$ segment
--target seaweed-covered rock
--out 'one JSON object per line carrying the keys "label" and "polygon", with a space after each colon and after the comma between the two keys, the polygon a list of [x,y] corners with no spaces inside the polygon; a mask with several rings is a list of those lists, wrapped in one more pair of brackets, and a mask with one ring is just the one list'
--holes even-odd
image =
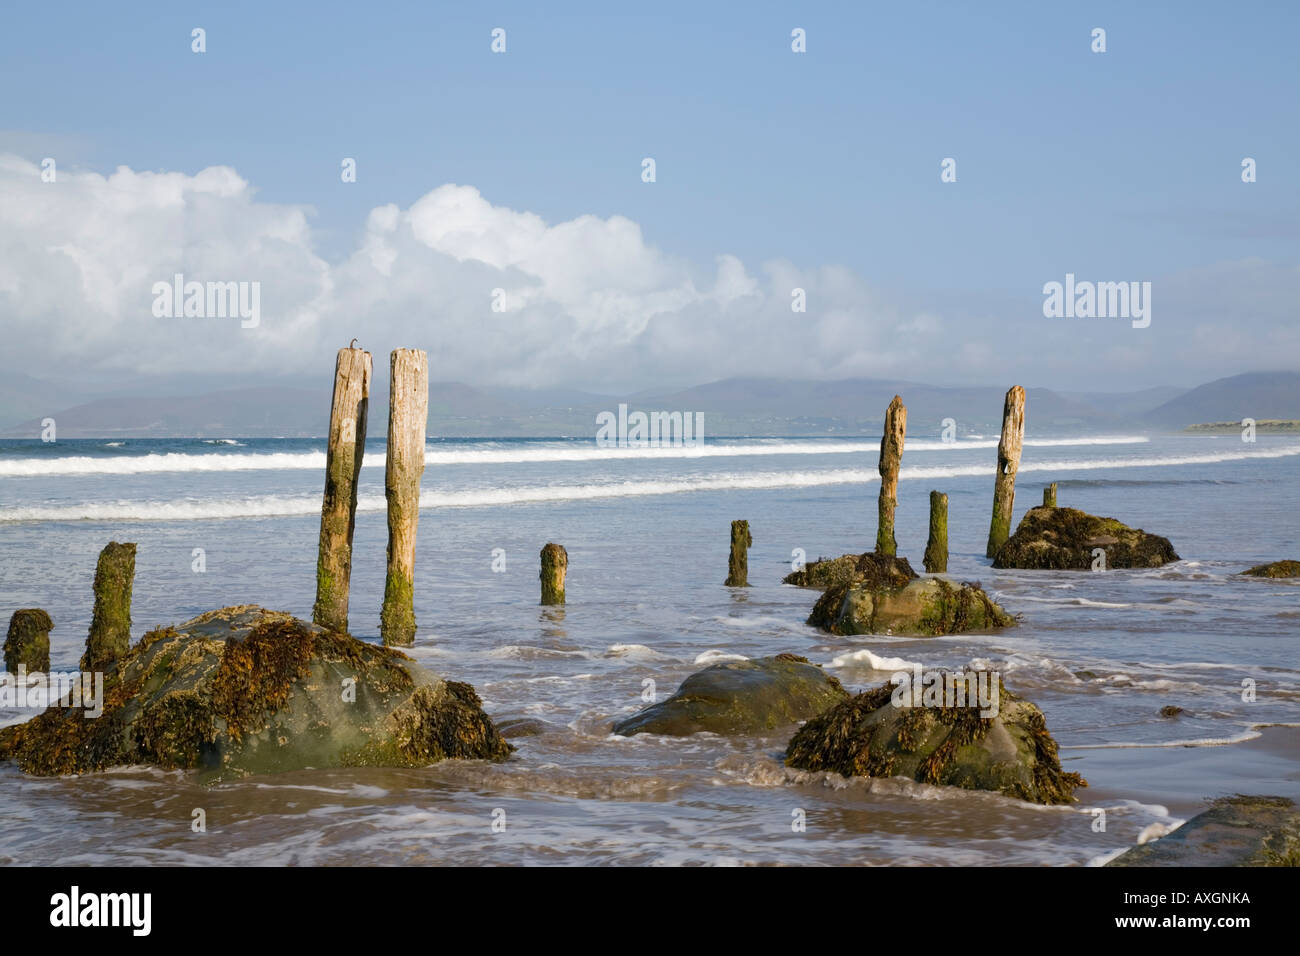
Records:
{"label": "seaweed-covered rock", "polygon": [[[1079,774],[1061,770],[1055,742],[1048,732],[1042,712],[1035,705],[1008,692],[997,677],[997,713],[984,718],[978,706],[897,706],[894,698],[900,693],[906,701],[908,691],[891,683],[857,695],[808,721],[792,738],[787,748],[786,765],[808,771],[831,771],[845,776],[908,777],[924,783],[994,791],[1040,804],[1074,803],[1073,790],[1087,784]],[[943,681],[960,675],[943,675]]]}
{"label": "seaweed-covered rock", "polygon": [[39,775],[82,773],[128,764],[204,770],[218,776],[344,766],[423,766],[448,757],[502,759],[512,750],[480,707],[482,703],[470,685],[440,679],[399,651],[362,642],[344,633],[327,631],[283,613],[246,605],[209,612],[181,625],[149,631],[104,674],[103,715],[91,718],[81,707],[52,707],[25,723],[0,730],[0,758],[14,760],[24,772]]}
{"label": "seaweed-covered rock", "polygon": [[12,615],[3,647],[5,670],[11,674],[16,674],[20,666],[25,666],[29,673],[48,672],[50,665],[50,651],[49,632],[54,625],[48,613],[41,608],[17,609]]}
{"label": "seaweed-covered rock", "polygon": [[1300,561],[1290,560],[1282,560],[1266,564],[1255,566],[1240,573],[1244,575],[1272,578],[1285,578],[1300,577]]}
{"label": "seaweed-covered rock", "polygon": [[1281,796],[1238,796],[1215,799],[1211,807],[1169,834],[1128,850],[1106,865],[1119,867],[1138,866],[1186,866],[1209,867],[1240,866],[1300,866],[1300,811],[1291,800]]}
{"label": "seaweed-covered rock", "polygon": [[1090,570],[1093,566],[1093,550],[1099,548],[1105,550],[1105,568],[1154,568],[1180,559],[1168,539],[1129,527],[1116,519],[1091,515],[1078,509],[1040,507],[1029,509],[1013,536],[999,550],[993,560],[993,568],[1080,570]]}
{"label": "seaweed-covered rock", "polygon": [[832,559],[819,559],[788,575],[783,579],[783,583],[821,589],[858,580],[876,587],[901,587],[918,576],[905,558],[873,552],[861,554],[848,554]]}
{"label": "seaweed-covered rock", "polygon": [[773,657],[717,663],[687,677],[673,695],[615,724],[614,733],[625,736],[644,733],[682,736],[704,731],[724,735],[754,734],[790,725],[808,719],[849,696],[837,679],[797,655],[781,654]]}
{"label": "seaweed-covered rock", "polygon": [[842,568],[846,559],[856,557],[853,573],[828,586],[813,608],[808,624],[839,635],[875,633],[930,636],[1004,627],[1015,623],[1015,619],[991,600],[978,584],[967,583],[955,584],[941,578],[920,579],[905,559],[874,553],[836,559]]}

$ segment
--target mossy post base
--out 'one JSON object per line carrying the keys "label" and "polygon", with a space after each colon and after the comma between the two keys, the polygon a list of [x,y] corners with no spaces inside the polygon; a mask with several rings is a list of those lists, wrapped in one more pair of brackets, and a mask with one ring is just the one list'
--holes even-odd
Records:
{"label": "mossy post base", "polygon": [[567,551],[563,546],[549,542],[540,552],[541,605],[565,605],[565,580],[567,572]]}
{"label": "mossy post base", "polygon": [[1023,443],[1025,419],[1025,389],[1020,386],[1014,386],[1006,393],[1001,434],[998,449],[998,460],[992,516],[986,554],[990,558],[994,557],[1010,536],[1014,502],[1015,477],[1018,469]]}
{"label": "mossy post base", "polygon": [[422,350],[398,349],[391,353],[391,382],[385,482],[388,528],[387,568],[384,600],[381,615],[381,634],[385,645],[407,646],[413,643],[416,629],[413,601],[414,560],[419,511],[420,480],[424,469],[428,395],[428,369],[426,353]]}
{"label": "mossy post base", "polygon": [[747,552],[752,543],[752,538],[747,520],[736,520],[731,523],[731,531],[729,569],[724,585],[732,587],[748,587],[747,570]]}
{"label": "mossy post base", "polygon": [[943,573],[947,571],[948,555],[948,495],[933,489],[930,493],[929,535],[923,561],[927,573]]}
{"label": "mossy post base", "polygon": [[879,553],[893,556],[898,552],[894,532],[894,523],[897,500],[897,485],[905,437],[907,413],[900,396],[895,395],[886,412],[880,449],[879,470],[881,481],[878,506],[878,529],[876,549]]}
{"label": "mossy post base", "polygon": [[352,545],[359,478],[364,451],[372,361],[370,353],[354,348],[345,348],[338,351],[327,448],[326,477],[322,508],[318,556],[316,600],[313,609],[313,622],[329,630],[347,632],[348,612]]}
{"label": "mossy post base", "polygon": [[12,615],[3,647],[5,668],[8,673],[16,674],[20,666],[31,672],[48,673],[50,664],[50,650],[49,633],[53,625],[50,615],[40,608],[16,610]]}
{"label": "mossy post base", "polygon": [[94,593],[93,616],[81,665],[83,671],[92,672],[105,670],[128,650],[130,645],[131,607],[136,551],[136,544],[111,542],[99,554],[93,587]]}
{"label": "mossy post base", "polygon": [[1051,508],[1057,507],[1057,483],[1053,482],[1046,486],[1043,491],[1043,506]]}

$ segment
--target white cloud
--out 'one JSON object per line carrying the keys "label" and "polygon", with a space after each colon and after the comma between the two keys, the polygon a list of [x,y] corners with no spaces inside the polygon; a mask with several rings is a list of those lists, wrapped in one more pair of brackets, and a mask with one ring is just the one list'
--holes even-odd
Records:
{"label": "white cloud", "polygon": [[[210,167],[194,175],[117,170],[110,175],[60,168],[57,183],[42,183],[38,165],[0,154],[0,316],[7,346],[29,374],[65,377],[81,370],[135,374],[191,372],[312,373],[331,366],[333,352],[354,337],[379,357],[401,344],[429,350],[432,378],[484,384],[564,385],[625,391],[655,385],[687,385],[737,375],[825,378],[874,375],[931,381],[1000,382],[1011,376],[1062,387],[1090,361],[1089,386],[1124,388],[1130,375],[1178,363],[1186,374],[1230,374],[1227,357],[1246,366],[1300,364],[1300,338],[1288,316],[1299,284],[1295,267],[1248,260],[1177,275],[1157,283],[1153,326],[1149,331],[1043,320],[1039,277],[1024,281],[1024,296],[937,311],[923,302],[901,308],[849,269],[833,265],[805,268],[781,259],[749,265],[722,249],[711,264],[685,261],[648,243],[638,224],[624,217],[583,216],[550,225],[537,215],[494,205],[471,186],[443,184],[404,209],[390,203],[371,210],[353,253],[334,264],[317,255],[307,207],[261,202],[250,184],[228,167]],[[154,319],[151,288],[179,271],[189,279],[261,282],[262,324],[245,330],[236,319]],[[807,312],[791,312],[791,292],[806,289]],[[505,290],[506,312],[491,310],[493,289]]]}
{"label": "white cloud", "polygon": [[[503,384],[566,384],[628,388],[664,382],[689,383],[736,374],[820,375],[884,372],[883,364],[910,350],[888,346],[899,317],[881,309],[864,283],[844,269],[802,270],[786,262],[764,263],[756,273],[725,252],[710,267],[682,261],[647,243],[639,225],[624,217],[578,217],[550,225],[535,214],[493,205],[471,186],[443,185],[404,209],[392,204],[372,209],[354,253],[341,263],[327,263],[315,253],[307,208],[258,201],[250,184],[229,167],[211,167],[194,175],[117,170],[110,175],[62,169],[55,184],[41,182],[39,166],[9,154],[0,158],[0,314],[9,340],[39,377],[42,366],[133,372],[311,370],[354,336],[377,354],[402,343],[429,349],[436,378]],[[151,316],[151,286],[180,272],[193,281],[260,281],[263,319],[256,330],[223,319],[158,319]],[[809,312],[790,312],[791,288],[807,288]],[[903,339],[932,334],[928,319],[917,316]],[[506,313],[491,311],[492,289],[505,289]]]}

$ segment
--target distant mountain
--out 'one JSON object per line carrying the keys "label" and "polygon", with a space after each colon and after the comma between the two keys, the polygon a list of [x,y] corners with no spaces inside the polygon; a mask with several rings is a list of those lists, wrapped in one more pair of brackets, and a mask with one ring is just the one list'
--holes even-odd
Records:
{"label": "distant mountain", "polygon": [[81,386],[38,379],[6,368],[5,374],[0,377],[0,424],[5,425],[33,418],[38,421],[56,411],[91,399],[97,394]]}
{"label": "distant mountain", "polygon": [[[109,437],[313,437],[327,434],[332,392],[328,383],[316,389],[267,386],[224,390],[195,394],[148,396],[111,396],[46,414],[54,419],[60,438]],[[430,387],[429,414],[432,434],[455,435],[467,434],[494,435],[512,434],[515,421],[529,417],[515,404],[458,383],[433,383]],[[380,390],[372,390],[369,434],[381,438],[386,432],[387,384]],[[16,423],[0,432],[8,437],[40,437],[41,417]]]}
{"label": "distant mountain", "polygon": [[[943,387],[902,380],[853,379],[814,381],[734,377],[686,389],[642,391],[621,398],[569,389],[528,390],[439,382],[430,385],[429,434],[437,437],[594,436],[596,415],[626,402],[630,410],[702,413],[706,436],[876,435],[891,397],[902,395],[908,407],[908,434],[939,436],[944,419],[954,419],[959,434],[997,434],[1006,386]],[[0,397],[10,396],[9,426],[0,428],[5,437],[39,437],[42,417],[54,417],[60,437],[317,437],[327,432],[330,398],[329,379],[311,387],[261,386],[182,394],[161,394],[158,382],[136,384],[140,392],[69,402],[67,387],[13,376]],[[1300,373],[1247,373],[1186,391],[1161,386],[1128,393],[1063,393],[1035,386],[1027,389],[1027,419],[1030,429],[1095,431],[1137,427],[1178,429],[1192,423],[1252,418],[1300,419]],[[387,381],[380,381],[372,392],[369,433],[380,438],[386,431]]]}
{"label": "distant mountain", "polygon": [[1300,419],[1300,372],[1252,372],[1221,379],[1194,388],[1160,405],[1141,417],[1143,421],[1154,426],[1180,428],[1191,424],[1226,421],[1239,421],[1243,418],[1266,419]]}
{"label": "distant mountain", "polygon": [[[909,432],[932,431],[937,434],[946,418],[955,420],[959,433],[983,433],[1000,426],[1005,386],[941,387],[900,380],[848,379],[822,382],[767,379],[730,379],[666,394],[637,397],[657,403],[651,407],[673,410],[697,410],[705,413],[706,426],[714,435],[753,432],[756,418],[767,422],[769,434],[808,434],[827,433],[868,434],[880,427],[885,409],[895,394],[902,395],[908,409]],[[1027,418],[1039,426],[1052,427],[1116,425],[1120,419],[1108,412],[1045,389],[1027,388]]]}
{"label": "distant mountain", "polygon": [[1152,410],[1186,392],[1186,388],[1171,386],[1157,386],[1133,392],[1123,393],[1067,392],[1059,393],[1064,397],[1121,419],[1134,419],[1139,418]]}
{"label": "distant mountain", "polygon": [[[323,408],[320,394],[308,390],[276,387],[225,390],[198,394],[160,396],[109,397],[63,409],[47,415],[55,420],[59,438],[109,437],[299,437],[323,434],[328,423],[330,394],[325,395]],[[41,430],[40,419],[30,419],[4,430],[8,437],[38,438]]]}

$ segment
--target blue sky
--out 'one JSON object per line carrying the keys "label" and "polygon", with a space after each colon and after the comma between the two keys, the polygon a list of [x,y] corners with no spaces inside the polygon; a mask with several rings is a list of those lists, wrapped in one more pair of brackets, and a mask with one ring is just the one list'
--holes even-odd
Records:
{"label": "blue sky", "polygon": [[[1272,336],[1259,368],[1300,359],[1284,329],[1300,245],[1300,78],[1297,4],[1159,3],[700,4],[654,3],[612,15],[609,4],[177,4],[11,6],[0,41],[0,81],[9,92],[0,115],[0,152],[60,157],[60,169],[197,172],[211,166],[233,167],[259,203],[308,207],[312,249],[331,264],[355,252],[371,209],[392,203],[404,210],[443,183],[472,185],[491,206],[533,213],[552,225],[585,216],[623,216],[639,225],[646,244],[673,258],[701,283],[719,255],[735,256],[753,273],[773,259],[807,272],[841,266],[888,304],[893,323],[919,313],[941,317],[946,336],[1074,341],[1097,367],[1126,355],[1115,375],[1072,375],[1071,387],[1124,387],[1134,372],[1168,359],[1168,373],[1141,384],[1190,383],[1249,366],[1250,348],[1170,354],[1194,336],[1191,324],[1219,321]],[[1156,319],[1143,340],[1118,323],[1044,331],[1041,286],[1069,271],[1087,279],[1155,281]],[[1239,164],[1246,155],[1258,162],[1258,183],[1242,184]],[[957,160],[957,183],[941,184],[938,164],[947,156]],[[341,158],[357,158],[358,182],[340,183]],[[987,381],[989,374],[954,361],[951,376]],[[900,357],[894,376],[935,379]],[[489,52],[493,27],[507,29],[507,53]],[[207,31],[207,53],[190,52],[190,28]],[[807,54],[789,50],[793,27],[807,30]],[[1090,51],[1092,28],[1107,30],[1107,52]],[[641,182],[641,159],[656,159],[657,182]],[[644,385],[666,373],[647,360]],[[602,375],[574,374],[572,383],[596,385]],[[1206,302],[1205,288],[1223,291],[1225,301]]]}

